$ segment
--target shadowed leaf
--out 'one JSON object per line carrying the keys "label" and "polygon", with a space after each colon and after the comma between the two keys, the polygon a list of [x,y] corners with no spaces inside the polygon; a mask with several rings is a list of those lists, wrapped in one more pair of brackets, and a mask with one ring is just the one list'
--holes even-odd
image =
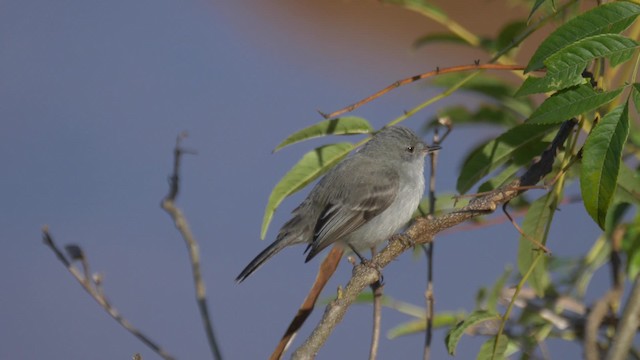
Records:
{"label": "shadowed leaf", "polygon": [[[546,241],[548,233],[558,201],[556,193],[552,191],[534,201],[529,208],[524,218],[521,226],[524,233],[530,238],[544,245]],[[518,268],[521,275],[526,274],[534,262],[536,257],[540,256],[541,250],[531,240],[520,235],[518,251]],[[550,282],[547,266],[547,257],[543,255],[544,256],[537,261],[536,266],[530,274],[527,280],[529,284],[535,291],[538,296],[542,297]]]}
{"label": "shadowed leaf", "polygon": [[526,148],[532,157],[540,153],[532,150],[539,150],[539,146],[531,147],[540,143],[545,134],[555,127],[555,125],[534,125],[522,124],[511,129],[488,143],[473,151],[465,161],[459,175],[456,188],[461,193],[465,193],[476,183],[481,179],[513,157],[517,151]]}
{"label": "shadowed leaf", "polygon": [[620,169],[622,151],[629,132],[628,103],[617,107],[602,118],[589,135],[584,146],[580,179],[580,184],[584,205],[589,214],[601,228],[604,228],[606,215],[613,198]]}
{"label": "shadowed leaf", "polygon": [[606,92],[597,92],[589,85],[585,84],[570,88],[557,93],[545,100],[531,115],[527,122],[529,124],[558,124],[566,120],[577,116],[585,112],[594,110],[601,106],[610,102],[618,96],[624,89],[624,87],[614,90]]}

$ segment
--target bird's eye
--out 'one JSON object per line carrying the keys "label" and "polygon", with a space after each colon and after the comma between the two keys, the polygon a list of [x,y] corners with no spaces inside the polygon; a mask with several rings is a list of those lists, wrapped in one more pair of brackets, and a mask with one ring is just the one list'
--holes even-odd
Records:
{"label": "bird's eye", "polygon": [[408,146],[406,149],[409,153],[413,153],[415,149],[414,146]]}

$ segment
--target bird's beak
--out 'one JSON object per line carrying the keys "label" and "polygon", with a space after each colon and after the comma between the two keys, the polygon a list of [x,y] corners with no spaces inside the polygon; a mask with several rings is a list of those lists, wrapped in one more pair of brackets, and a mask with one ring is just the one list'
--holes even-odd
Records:
{"label": "bird's beak", "polygon": [[424,151],[426,152],[424,153],[431,153],[441,149],[441,146],[436,145],[428,146],[427,144],[427,146]]}

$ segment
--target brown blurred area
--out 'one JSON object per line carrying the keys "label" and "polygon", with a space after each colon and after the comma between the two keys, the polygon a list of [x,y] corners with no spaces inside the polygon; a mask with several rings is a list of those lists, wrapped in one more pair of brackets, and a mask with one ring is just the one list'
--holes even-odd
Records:
{"label": "brown blurred area", "polygon": [[[403,77],[430,70],[437,66],[441,67],[472,63],[475,59],[485,62],[491,57],[484,52],[460,45],[446,44],[429,45],[415,49],[412,43],[421,36],[433,32],[446,32],[447,29],[422,15],[399,6],[370,0],[308,0],[304,1],[294,0],[266,1],[239,1],[231,11],[241,11],[248,23],[239,24],[252,46],[272,47],[282,59],[304,62],[310,66],[337,74],[346,71],[355,76],[371,76],[372,72],[384,77],[388,83],[388,76]],[[508,1],[433,1],[451,18],[479,36],[495,36],[505,24],[518,19],[526,19],[529,10]],[[537,36],[525,42],[523,52],[530,53],[542,36]],[[526,57],[521,54],[518,59],[525,61]],[[262,34],[271,34],[266,39]],[[286,47],[277,45],[287,43]]]}

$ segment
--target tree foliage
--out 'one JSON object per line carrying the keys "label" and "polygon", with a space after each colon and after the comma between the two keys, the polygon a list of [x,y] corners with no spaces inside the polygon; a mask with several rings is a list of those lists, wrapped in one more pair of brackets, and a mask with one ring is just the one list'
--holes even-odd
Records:
{"label": "tree foliage", "polygon": [[[581,301],[593,273],[615,255],[623,258],[622,268],[612,263],[612,271],[625,273],[613,287],[623,287],[625,278],[632,279],[639,275],[640,263],[640,218],[637,211],[640,196],[638,110],[640,103],[640,84],[637,79],[639,61],[640,4],[630,1],[613,1],[598,6],[574,0],[560,3],[543,0],[518,2],[519,6],[527,7],[528,16],[507,24],[493,37],[481,38],[454,21],[455,14],[450,15],[426,0],[388,0],[387,2],[416,12],[443,25],[448,31],[422,35],[413,45],[420,46],[448,43],[481,49],[487,53],[491,63],[509,65],[518,64],[520,48],[528,46],[537,49],[511,82],[482,70],[436,76],[430,85],[447,88],[442,94],[389,121],[388,125],[399,123],[455,91],[463,91],[483,97],[487,101],[475,108],[457,104],[439,109],[439,118],[448,118],[454,126],[474,126],[488,124],[503,127],[503,133],[472,150],[463,160],[456,188],[460,194],[490,190],[515,178],[519,170],[532,163],[546,148],[561,123],[575,118],[578,128],[558,151],[552,173],[543,181],[547,186],[546,194],[532,201],[522,197],[520,206],[526,210],[517,258],[519,274],[502,276],[494,286],[489,297],[479,295],[476,309],[457,324],[459,316],[436,314],[440,326],[450,328],[446,346],[452,355],[465,333],[487,322],[497,322],[499,330],[488,333],[487,341],[479,350],[478,359],[499,359],[517,353],[523,359],[530,358],[539,344],[550,338],[586,341],[584,323],[566,316],[566,308],[553,301],[563,296]],[[544,246],[558,207],[565,198],[565,187],[572,182],[579,182],[582,203],[594,222],[602,228],[602,234],[593,239],[592,251],[583,256],[578,255],[569,267],[540,252],[538,243]],[[308,152],[274,188],[265,211],[263,236],[273,213],[283,199],[313,181],[361,143],[341,143],[319,147]],[[373,127],[361,117],[343,117],[325,120],[293,134],[277,147],[321,136],[373,133]],[[543,305],[539,311],[523,310],[517,316],[510,310],[529,288]],[[615,325],[596,324],[601,336],[596,337],[596,347],[604,352],[615,341]],[[423,314],[393,330],[393,336],[424,332]],[[504,296],[504,285],[508,278],[519,283],[508,299],[506,311],[500,316],[497,299]],[[554,28],[539,45],[530,42],[530,35],[550,28]],[[426,123],[427,129],[439,126],[437,118]],[[611,305],[614,309],[620,301],[619,296]],[[587,313],[579,318],[586,322]]]}

